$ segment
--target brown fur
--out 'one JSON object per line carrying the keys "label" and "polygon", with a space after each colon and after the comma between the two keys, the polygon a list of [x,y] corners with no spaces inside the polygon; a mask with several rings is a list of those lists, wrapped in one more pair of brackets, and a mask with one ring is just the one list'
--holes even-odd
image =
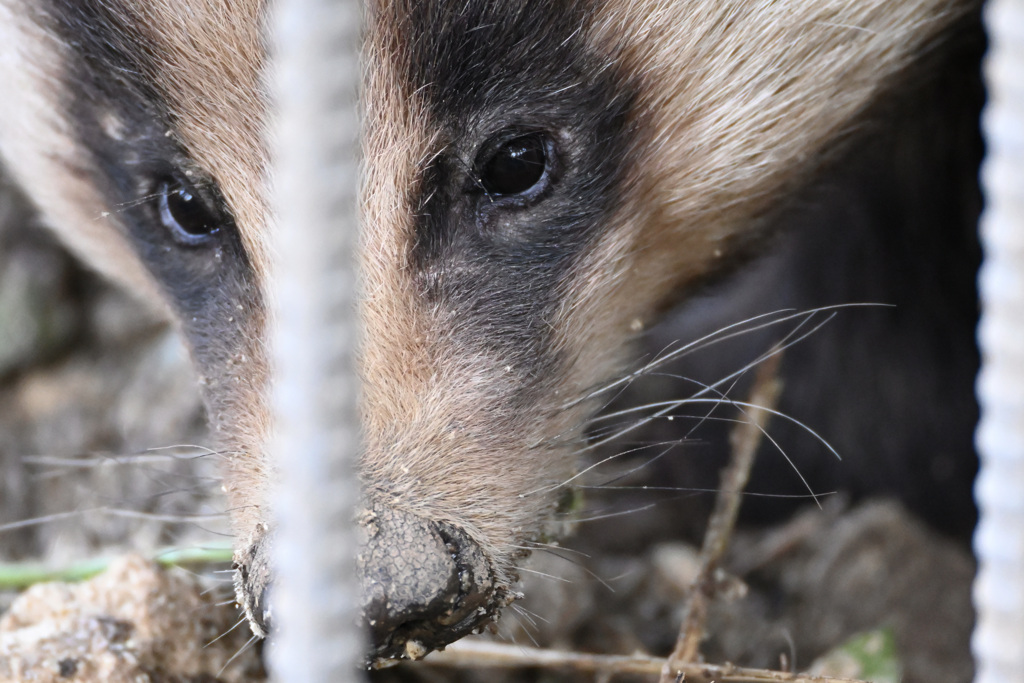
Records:
{"label": "brown fur", "polygon": [[411,188],[416,169],[440,149],[431,143],[411,97],[382,66],[401,62],[403,45],[394,43],[393,22],[371,21],[366,59],[372,67],[367,92],[367,180],[363,272],[367,295],[362,315],[368,342],[363,361],[367,444],[364,475],[368,482],[397,482],[394,500],[429,518],[450,520],[469,529],[504,564],[554,505],[552,492],[536,493],[570,477],[575,464],[572,452],[589,406],[562,407],[614,374],[638,320],[649,321],[665,300],[709,273],[758,226],[758,219],[822,160],[821,148],[849,131],[858,116],[965,7],[939,0],[895,4],[887,2],[762,2],[668,3],[653,1],[605,2],[586,31],[592,45],[644,78],[634,123],[643,133],[629,160],[628,193],[613,228],[563,286],[565,306],[553,324],[567,359],[556,384],[560,391],[526,413],[512,414],[502,408],[516,385],[502,358],[472,356],[451,344],[442,313],[418,309],[406,259],[411,238]]}
{"label": "brown fur", "polygon": [[[148,2],[137,4],[137,14],[124,18],[161,57],[162,68],[146,75],[166,99],[177,126],[169,132],[218,183],[240,226],[242,238],[259,282],[266,282],[269,270],[268,233],[266,125],[267,97],[262,84],[265,49],[263,40],[264,2],[192,1],[186,13],[176,2]],[[48,224],[88,262],[169,316],[159,286],[144,268],[118,225],[118,207],[107,206],[90,182],[86,163],[65,122],[58,117],[63,47],[33,19],[34,10],[19,0],[0,2],[4,87],[14,89],[20,96],[0,98],[0,148],[7,159],[16,160],[12,170],[42,210]],[[210,416],[226,461],[225,484],[239,537],[245,537],[263,520],[267,491],[263,447],[268,437],[267,374],[261,311],[250,320],[249,343],[235,354],[220,372],[206,373],[203,382],[219,382],[220,409]],[[119,126],[115,113],[104,123],[114,136]]]}
{"label": "brown fur", "polygon": [[[263,37],[266,8],[263,0],[195,0],[184,13],[180,2],[158,0],[136,4],[137,15],[125,22],[137,28],[161,59],[161,68],[148,75],[165,99],[176,124],[174,131],[189,154],[216,180],[234,214],[258,282],[265,283],[270,274],[269,233],[273,225],[269,215],[267,184],[269,173],[266,139],[268,96],[262,83],[266,48]],[[269,479],[263,451],[269,435],[267,361],[263,340],[266,323],[261,309],[251,317],[247,345],[230,359],[219,380],[224,386],[213,390],[227,397],[218,413],[211,415],[219,448],[225,453],[225,488],[233,514],[234,526],[241,539],[248,537],[259,524],[265,522]]]}
{"label": "brown fur", "polygon": [[464,528],[500,565],[508,567],[524,529],[535,527],[543,512],[531,499],[520,499],[520,494],[561,480],[571,472],[572,462],[545,459],[530,463],[522,458],[545,435],[502,408],[502,401],[514,384],[501,358],[469,354],[451,343],[444,311],[425,307],[420,300],[409,261],[413,239],[414,189],[420,171],[440,146],[431,137],[425,113],[417,105],[417,97],[404,89],[396,67],[404,62],[407,43],[401,40],[402,19],[381,8],[379,14],[371,14],[364,58],[371,68],[365,88],[367,106],[364,137],[366,164],[362,206],[364,229],[361,264],[364,293],[361,314],[366,342],[362,353],[363,413],[366,448],[363,463],[363,480],[393,505],[428,519],[447,521]]}
{"label": "brown fur", "polygon": [[[639,95],[628,124],[639,134],[624,164],[627,181],[611,226],[558,287],[562,305],[552,324],[561,355],[552,393],[525,409],[510,410],[509,401],[529,373],[500,354],[462,348],[450,335],[451,318],[443,308],[427,305],[418,292],[410,259],[413,241],[414,188],[428,160],[443,151],[420,101],[398,74],[409,49],[398,4],[374,1],[369,8],[366,46],[362,266],[364,481],[371,495],[427,519],[450,522],[474,537],[508,581],[523,543],[547,533],[560,483],[571,476],[583,425],[592,406],[576,400],[620,370],[629,341],[669,298],[702,280],[757,231],[762,216],[821,162],[829,144],[847,134],[861,115],[971,2],[946,0],[730,0],[719,2],[666,2],[662,0],[606,0],[581,28],[590,46],[639,82]],[[268,207],[267,100],[262,81],[264,4],[258,0],[141,1],[129,22],[153,44],[163,66],[149,77],[168,103],[182,147],[218,182],[235,217],[257,279],[264,283],[273,270],[268,236],[274,225]],[[20,97],[0,96],[0,148],[55,230],[87,259],[152,301],[158,291],[115,227],[117,207],[105,207],[77,170],[81,162],[57,113],[55,86],[63,48],[33,22],[28,0],[1,0],[0,10],[0,80]],[[245,349],[239,349],[219,388],[223,410],[212,416],[230,455],[225,477],[238,533],[243,542],[266,520],[268,424],[264,318],[256,313]]]}
{"label": "brown fur", "polygon": [[[849,133],[861,114],[933,40],[965,11],[969,3],[935,2],[760,2],[672,3],[637,0],[607,3],[595,24],[594,41],[629,65],[629,72],[643,74],[644,86],[635,124],[645,133],[633,156],[628,198],[609,237],[593,251],[590,262],[567,287],[566,321],[558,326],[582,368],[607,368],[607,354],[633,334],[637,319],[648,323],[665,301],[702,279],[756,232],[766,214],[823,161],[832,143]],[[584,387],[603,379],[587,372],[576,383]]]}

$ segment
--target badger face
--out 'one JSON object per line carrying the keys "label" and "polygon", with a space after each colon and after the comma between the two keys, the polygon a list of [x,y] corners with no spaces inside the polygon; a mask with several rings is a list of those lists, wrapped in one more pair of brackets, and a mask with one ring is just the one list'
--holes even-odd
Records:
{"label": "badger face", "polygon": [[[644,0],[506,1],[374,0],[366,12],[361,273],[363,459],[364,611],[376,658],[440,648],[492,618],[510,600],[522,549],[552,533],[562,486],[572,475],[595,391],[620,371],[629,340],[666,305],[724,267],[753,242],[777,200],[815,168],[865,109],[972,2],[856,0],[736,0],[678,3]],[[265,143],[269,100],[263,86],[267,8],[261,0],[134,1],[0,0],[0,86],[12,93],[0,98],[0,150],[61,237],[99,268],[166,310],[191,344],[219,449],[238,543],[239,597],[258,633],[266,632],[267,545],[274,539],[267,505],[274,466],[268,459],[270,369],[265,348],[272,214],[267,205],[270,164]]]}

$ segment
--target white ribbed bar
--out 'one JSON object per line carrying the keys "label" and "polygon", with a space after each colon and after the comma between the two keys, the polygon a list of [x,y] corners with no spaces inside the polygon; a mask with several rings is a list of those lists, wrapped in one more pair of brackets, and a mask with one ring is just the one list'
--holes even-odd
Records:
{"label": "white ribbed bar", "polygon": [[976,438],[982,465],[975,489],[981,517],[974,541],[980,567],[973,592],[978,616],[972,643],[976,661],[976,683],[1024,683],[1024,0],[993,0],[985,9],[991,45],[986,65],[989,101],[984,117],[988,151],[982,175],[986,193],[986,209],[980,225],[985,257],[979,281],[983,309],[979,335],[984,362],[977,385],[982,414]]}
{"label": "white ribbed bar", "polygon": [[275,432],[274,455],[281,481],[276,503],[275,556],[276,579],[271,599],[277,633],[271,644],[270,661],[274,679],[288,683],[345,682],[359,678],[356,663],[363,653],[363,637],[356,625],[358,594],[354,565],[356,549],[352,519],[359,492],[354,474],[359,442],[355,353],[357,342],[355,256],[357,233],[359,38],[360,8],[357,0],[277,0],[271,30],[275,47],[272,76],[278,116],[272,147],[275,161],[276,257],[273,342]]}

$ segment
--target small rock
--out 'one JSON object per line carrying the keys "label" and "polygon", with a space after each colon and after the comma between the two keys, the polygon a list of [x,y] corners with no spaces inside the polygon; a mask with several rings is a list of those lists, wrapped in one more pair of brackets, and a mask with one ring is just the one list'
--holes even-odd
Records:
{"label": "small rock", "polygon": [[233,607],[217,607],[194,578],[181,572],[164,570],[138,556],[127,556],[114,562],[106,572],[81,584],[51,583],[36,585],[22,594],[0,620],[0,682],[30,680],[42,683],[61,683],[70,680],[80,683],[134,683],[153,680],[246,682],[264,679],[259,659],[253,648],[230,661],[245,645],[249,635],[245,629],[230,630],[238,616]]}

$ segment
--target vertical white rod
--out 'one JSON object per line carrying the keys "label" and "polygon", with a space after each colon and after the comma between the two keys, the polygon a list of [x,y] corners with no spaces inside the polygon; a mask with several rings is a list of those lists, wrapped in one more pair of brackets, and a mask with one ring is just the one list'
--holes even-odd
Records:
{"label": "vertical white rod", "polygon": [[978,334],[984,362],[977,385],[982,414],[976,438],[982,465],[975,489],[981,517],[974,541],[980,567],[973,591],[978,617],[972,642],[976,662],[976,683],[1024,683],[1024,0],[993,0],[986,8],[986,21],[991,43],[986,65],[989,102],[983,118],[989,152],[981,172],[986,194],[986,209],[980,225],[985,257],[979,280],[983,313]]}
{"label": "vertical white rod", "polygon": [[355,464],[359,447],[355,353],[357,342],[355,256],[357,229],[359,38],[360,13],[358,0],[277,0],[271,31],[273,42],[272,84],[277,100],[277,121],[273,141],[276,226],[273,357],[274,361],[275,458],[281,481],[276,503],[275,582],[271,599],[277,634],[270,647],[271,672],[277,681],[310,683],[351,681],[358,677],[356,664],[363,652],[363,637],[356,625],[358,603],[353,516],[358,497]]}

